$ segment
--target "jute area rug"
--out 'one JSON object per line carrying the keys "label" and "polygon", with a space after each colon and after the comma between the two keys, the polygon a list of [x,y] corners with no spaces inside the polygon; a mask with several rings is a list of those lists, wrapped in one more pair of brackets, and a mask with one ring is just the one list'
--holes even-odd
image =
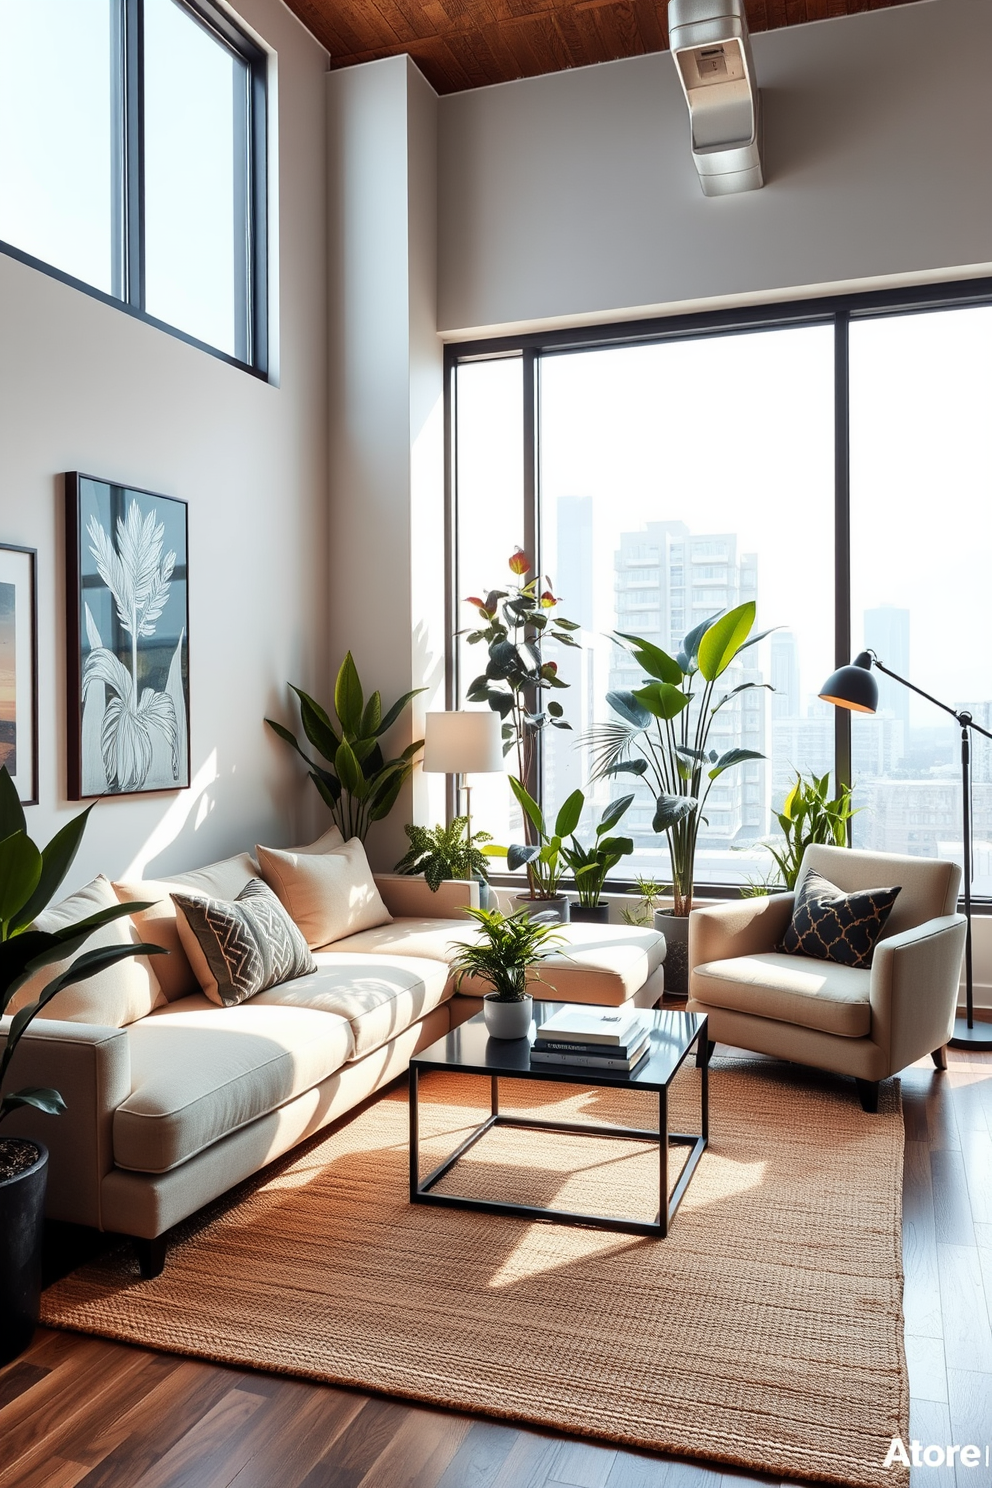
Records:
{"label": "jute area rug", "polygon": [[[778,1475],[871,1487],[906,1482],[902,1469],[881,1467],[892,1437],[908,1435],[908,1389],[902,1342],[900,1228],[903,1133],[897,1084],[884,1085],[878,1116],[862,1112],[851,1086],[770,1064],[714,1061],[711,1080],[712,1139],[666,1241],[409,1204],[406,1090],[395,1089],[178,1230],[162,1277],[141,1283],[125,1250],[83,1268],[44,1294],[45,1323],[228,1363],[252,1366]],[[651,1218],[657,1208],[657,1151],[630,1141],[502,1129],[488,1133],[445,1180],[449,1191]],[[557,1119],[656,1125],[654,1100],[632,1092],[504,1080],[500,1102]],[[488,1109],[488,1080],[436,1073],[421,1080],[424,1171],[449,1153]],[[698,1130],[698,1072],[690,1067],[672,1087],[673,1129]]]}

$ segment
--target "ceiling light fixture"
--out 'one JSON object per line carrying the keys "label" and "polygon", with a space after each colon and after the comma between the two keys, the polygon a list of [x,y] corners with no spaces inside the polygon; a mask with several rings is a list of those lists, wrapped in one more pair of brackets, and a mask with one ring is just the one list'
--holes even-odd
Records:
{"label": "ceiling light fixture", "polygon": [[764,184],[760,154],[760,95],[756,84],[743,0],[669,0],[668,13],[670,44],[689,109],[692,155],[705,196],[720,196],[759,188]]}

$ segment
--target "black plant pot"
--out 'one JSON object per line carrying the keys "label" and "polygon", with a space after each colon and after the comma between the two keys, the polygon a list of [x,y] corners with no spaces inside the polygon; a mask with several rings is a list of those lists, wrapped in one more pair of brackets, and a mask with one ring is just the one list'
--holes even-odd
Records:
{"label": "black plant pot", "polygon": [[654,928],[664,934],[667,948],[664,963],[664,991],[666,995],[677,998],[688,998],[688,916],[678,916],[662,911],[655,911]]}
{"label": "black plant pot", "polygon": [[551,915],[560,923],[569,923],[570,902],[563,894],[552,899],[541,899],[522,894],[515,895],[515,901],[521,909],[526,909],[529,915],[536,916],[544,914]]}
{"label": "black plant pot", "polygon": [[43,1219],[48,1166],[48,1151],[42,1144],[17,1138],[0,1138],[0,1150],[7,1146],[33,1149],[37,1157],[31,1166],[9,1178],[0,1180],[0,1366],[10,1361],[28,1348],[38,1322],[40,1302]]}
{"label": "black plant pot", "polygon": [[609,920],[609,904],[603,903],[592,906],[585,906],[573,901],[570,905],[570,919],[572,923],[608,924]]}

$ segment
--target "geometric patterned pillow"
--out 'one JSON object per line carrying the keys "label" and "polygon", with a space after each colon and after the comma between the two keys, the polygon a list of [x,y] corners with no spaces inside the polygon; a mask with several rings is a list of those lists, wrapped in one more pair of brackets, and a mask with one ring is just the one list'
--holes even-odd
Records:
{"label": "geometric patterned pillow", "polygon": [[782,951],[857,968],[865,968],[871,965],[873,951],[901,887],[870,889],[846,894],[820,874],[811,870],[805,877],[794,907],[792,920],[785,933],[781,947]]}
{"label": "geometric patterned pillow", "polygon": [[272,890],[258,878],[252,878],[231,903],[195,893],[174,892],[170,895],[179,912],[177,922],[182,943],[206,997],[223,1006],[234,1006],[264,990],[296,977],[313,973],[317,968],[305,939]]}

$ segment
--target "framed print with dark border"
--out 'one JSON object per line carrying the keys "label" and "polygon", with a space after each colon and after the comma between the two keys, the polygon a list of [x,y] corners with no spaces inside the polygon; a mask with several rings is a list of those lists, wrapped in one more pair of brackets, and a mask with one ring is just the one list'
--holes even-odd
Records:
{"label": "framed print with dark border", "polygon": [[22,804],[38,804],[38,782],[37,565],[37,550],[0,543],[0,765],[6,765]]}
{"label": "framed print with dark border", "polygon": [[189,784],[188,546],[186,502],[73,471],[65,476],[67,597],[68,797],[73,800],[186,788]]}

